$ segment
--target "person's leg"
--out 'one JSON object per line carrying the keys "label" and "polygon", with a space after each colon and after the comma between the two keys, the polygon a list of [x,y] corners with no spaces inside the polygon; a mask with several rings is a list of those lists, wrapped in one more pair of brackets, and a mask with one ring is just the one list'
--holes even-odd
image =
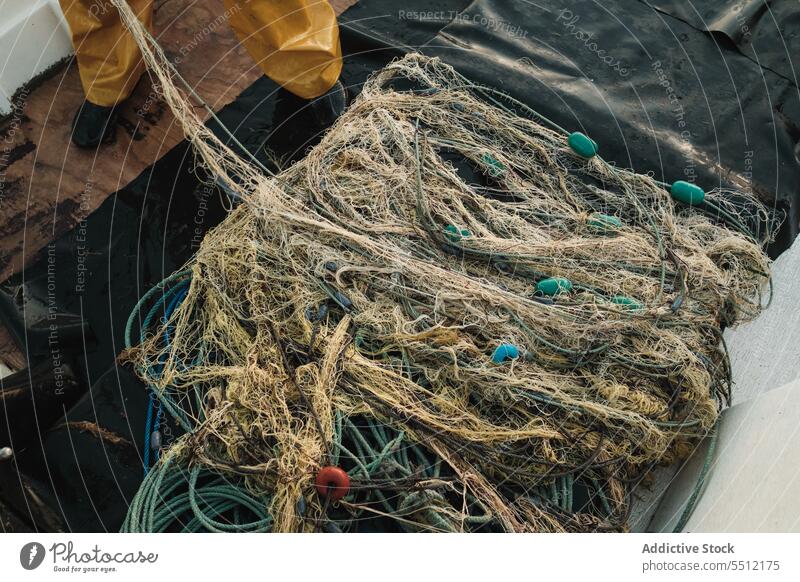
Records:
{"label": "person's leg", "polygon": [[326,0],[225,0],[226,15],[233,30],[265,75],[292,93],[304,99],[312,99],[327,93],[338,80],[342,67],[338,25],[334,11]]}
{"label": "person's leg", "polygon": [[[114,107],[129,97],[144,70],[144,66],[137,44],[121,22],[117,10],[109,0],[59,0],[70,29],[81,81],[87,99],[78,111],[74,120],[72,138],[77,145],[84,147],[94,147],[113,138],[114,126]],[[128,0],[129,5],[149,29],[152,25],[153,0]]]}

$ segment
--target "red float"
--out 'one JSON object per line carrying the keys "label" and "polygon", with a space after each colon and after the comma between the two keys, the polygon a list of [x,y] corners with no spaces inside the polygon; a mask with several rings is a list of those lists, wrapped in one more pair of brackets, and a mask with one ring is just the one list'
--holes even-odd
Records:
{"label": "red float", "polygon": [[315,484],[318,494],[323,497],[328,497],[333,501],[341,499],[349,492],[350,480],[349,476],[343,469],[333,466],[326,466],[321,469],[317,475]]}

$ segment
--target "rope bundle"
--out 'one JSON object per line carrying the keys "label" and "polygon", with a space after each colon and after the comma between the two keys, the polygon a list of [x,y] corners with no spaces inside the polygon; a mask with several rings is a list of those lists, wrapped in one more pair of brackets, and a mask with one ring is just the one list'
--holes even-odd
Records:
{"label": "rope bundle", "polygon": [[[769,279],[769,262],[761,249],[773,230],[767,210],[751,195],[714,190],[695,208],[676,203],[663,183],[575,153],[559,127],[496,91],[474,85],[438,60],[410,54],[371,77],[352,106],[305,158],[274,177],[235,155],[200,123],[175,85],[164,54],[119,0],[115,1],[204,165],[244,201],[206,239],[186,268],[157,289],[176,299],[165,318],[141,317],[145,299],[132,315],[130,327],[140,320],[142,341],[125,354],[186,433],[168,448],[146,479],[129,512],[125,530],[346,531],[371,528],[423,531],[588,531],[625,529],[633,490],[656,464],[675,462],[712,428],[731,391],[728,360],[721,346],[721,328],[754,317],[761,308],[761,291]],[[314,486],[321,468],[340,467],[350,476],[347,494],[339,501]],[[755,224],[769,225],[757,241]]]}

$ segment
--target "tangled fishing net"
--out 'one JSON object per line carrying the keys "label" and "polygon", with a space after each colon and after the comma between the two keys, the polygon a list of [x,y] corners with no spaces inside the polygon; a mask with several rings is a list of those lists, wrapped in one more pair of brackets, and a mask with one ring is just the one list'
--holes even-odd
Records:
{"label": "tangled fishing net", "polygon": [[158,399],[158,410],[176,419],[186,433],[163,451],[132,503],[124,529],[128,531],[196,530],[231,531],[580,531],[625,530],[633,490],[656,465],[675,462],[712,428],[730,393],[729,364],[721,343],[721,329],[759,314],[770,265],[762,249],[770,235],[768,211],[750,194],[714,190],[694,207],[675,201],[664,183],[573,152],[563,130],[505,95],[475,85],[438,60],[412,53],[372,76],[350,108],[305,158],[273,177],[226,147],[196,118],[186,97],[176,88],[165,56],[127,9],[115,0],[203,164],[242,200],[207,237],[191,262],[142,299],[128,325],[141,331],[126,354]]}

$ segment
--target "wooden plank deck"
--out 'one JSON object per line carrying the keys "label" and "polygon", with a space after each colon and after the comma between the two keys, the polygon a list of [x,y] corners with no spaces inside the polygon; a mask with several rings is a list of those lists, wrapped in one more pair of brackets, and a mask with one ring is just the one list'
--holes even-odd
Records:
{"label": "wooden plank deck", "polygon": [[[52,240],[71,229],[92,212],[112,193],[123,187],[183,139],[182,130],[153,90],[147,75],[143,77],[132,96],[121,109],[116,143],[90,153],[70,145],[69,130],[73,114],[84,98],[75,63],[66,63],[46,80],[20,92],[17,110],[0,125],[0,146],[4,154],[0,159],[0,282],[36,260],[41,250]],[[262,74],[227,24],[222,0],[210,0],[200,3],[189,0],[170,0],[156,3],[155,32],[166,52],[175,62],[179,72],[216,111],[227,105]],[[0,325],[0,359],[14,370],[26,364],[7,333]],[[354,0],[330,0],[338,14],[354,4]]]}

